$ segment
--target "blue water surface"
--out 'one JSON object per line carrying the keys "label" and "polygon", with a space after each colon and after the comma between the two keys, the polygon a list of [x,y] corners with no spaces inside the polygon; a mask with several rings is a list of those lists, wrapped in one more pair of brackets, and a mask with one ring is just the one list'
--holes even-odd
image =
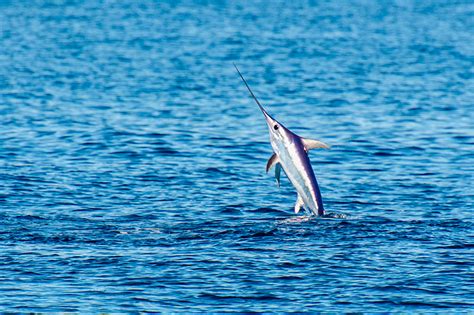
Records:
{"label": "blue water surface", "polygon": [[[164,311],[334,311],[473,311],[474,305],[474,3],[470,1],[242,1],[1,1],[0,6],[0,308],[4,311],[57,311],[105,312]],[[340,218],[303,220],[294,218],[293,207],[297,193],[285,177],[279,189],[272,176],[265,173],[265,163],[272,153],[265,121],[231,64],[235,61],[269,112],[295,133],[331,144],[331,150],[312,150],[310,156],[328,212]]]}

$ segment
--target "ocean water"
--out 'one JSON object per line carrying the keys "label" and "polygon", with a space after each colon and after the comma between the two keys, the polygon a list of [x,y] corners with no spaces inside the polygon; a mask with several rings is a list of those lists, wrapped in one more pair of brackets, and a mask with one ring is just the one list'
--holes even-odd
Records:
{"label": "ocean water", "polygon": [[[333,1],[218,2],[198,1],[0,1],[0,308],[4,311],[58,312],[213,311],[330,311],[334,312],[389,311],[474,311],[474,3],[470,1]],[[265,173],[265,163],[272,153],[265,121],[231,64],[235,61],[268,111],[297,134],[330,143],[332,149],[309,152],[327,210],[339,219],[298,217],[292,212],[297,193],[285,177],[279,189],[271,175]]]}

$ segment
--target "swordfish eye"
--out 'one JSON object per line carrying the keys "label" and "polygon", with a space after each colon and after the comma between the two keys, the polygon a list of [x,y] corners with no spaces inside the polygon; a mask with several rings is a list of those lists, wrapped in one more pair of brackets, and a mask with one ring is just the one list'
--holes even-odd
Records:
{"label": "swordfish eye", "polygon": [[278,130],[279,128],[279,127],[276,123],[274,126],[274,130]]}

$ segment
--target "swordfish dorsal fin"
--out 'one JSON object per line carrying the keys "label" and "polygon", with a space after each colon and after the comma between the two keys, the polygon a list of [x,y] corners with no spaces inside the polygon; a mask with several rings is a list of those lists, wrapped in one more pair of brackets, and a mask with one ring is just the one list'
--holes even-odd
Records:
{"label": "swordfish dorsal fin", "polygon": [[312,149],[319,148],[329,149],[330,148],[329,145],[325,144],[325,143],[318,140],[311,139],[305,138],[301,138],[302,144],[303,142],[304,147],[307,152]]}

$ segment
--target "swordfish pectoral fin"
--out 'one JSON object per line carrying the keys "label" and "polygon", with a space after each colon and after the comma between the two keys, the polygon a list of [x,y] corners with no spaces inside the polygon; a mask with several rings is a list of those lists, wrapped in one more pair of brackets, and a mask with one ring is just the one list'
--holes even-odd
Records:
{"label": "swordfish pectoral fin", "polygon": [[282,168],[280,163],[277,163],[276,167],[275,165],[275,176],[277,183],[278,187],[280,187],[280,180],[281,170]]}
{"label": "swordfish pectoral fin", "polygon": [[279,157],[274,153],[269,159],[267,162],[266,169],[267,174],[269,170],[274,166],[279,163],[280,163]]}
{"label": "swordfish pectoral fin", "polygon": [[266,169],[267,174],[269,170],[274,166],[275,166],[275,176],[277,183],[278,186],[280,186],[280,182],[281,166],[280,161],[278,156],[274,153],[267,162]]}
{"label": "swordfish pectoral fin", "polygon": [[312,149],[319,148],[329,149],[331,147],[325,143],[317,140],[304,138],[301,138],[302,141],[305,149],[307,152]]}
{"label": "swordfish pectoral fin", "polygon": [[295,215],[296,213],[297,215],[300,210],[303,205],[304,207],[304,202],[300,195],[298,194],[296,202],[294,207]]}

